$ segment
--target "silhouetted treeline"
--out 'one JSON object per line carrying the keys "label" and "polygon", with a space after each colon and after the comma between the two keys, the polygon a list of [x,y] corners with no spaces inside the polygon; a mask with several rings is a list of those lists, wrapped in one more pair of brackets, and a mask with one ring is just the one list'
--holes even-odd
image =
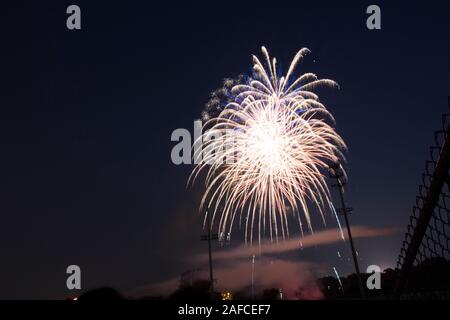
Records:
{"label": "silhouetted treeline", "polygon": [[[445,297],[450,298],[450,262],[443,258],[430,258],[413,267],[407,278],[406,288],[401,297],[405,299],[412,298],[431,298],[435,299]],[[208,280],[185,281],[181,280],[178,289],[168,296],[146,296],[137,298],[143,300],[157,300],[166,299],[186,302],[220,300],[222,295],[218,292],[211,293],[211,286]],[[325,299],[349,299],[360,298],[360,294],[356,274],[352,274],[341,278],[342,287],[337,278],[329,276],[318,279],[317,282]],[[381,279],[381,289],[367,290],[366,283],[371,274],[361,274],[363,284],[367,299],[389,299],[393,297],[395,287],[401,272],[399,269],[389,269],[384,270],[380,275]],[[255,292],[254,298],[251,294],[251,288],[245,288],[240,291],[232,292],[234,300],[249,300],[253,298],[257,300],[276,300],[281,298],[279,288],[267,288],[259,292]],[[98,288],[84,293],[79,297],[79,301],[100,300],[122,300],[126,298],[113,288]],[[296,298],[302,299],[302,288],[299,288]]]}

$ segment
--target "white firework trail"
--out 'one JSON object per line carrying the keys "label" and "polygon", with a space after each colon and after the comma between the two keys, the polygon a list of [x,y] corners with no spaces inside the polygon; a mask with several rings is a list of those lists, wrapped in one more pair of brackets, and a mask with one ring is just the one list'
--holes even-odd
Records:
{"label": "white firework trail", "polygon": [[335,267],[333,265],[333,269],[339,283],[341,289],[344,294],[344,291],[342,283],[339,275]]}
{"label": "white firework trail", "polygon": [[335,217],[338,224],[338,225],[340,232],[341,237],[343,241],[345,241],[345,237],[341,226],[340,221],[334,206],[332,202],[330,200],[329,203],[331,210],[333,213]]}

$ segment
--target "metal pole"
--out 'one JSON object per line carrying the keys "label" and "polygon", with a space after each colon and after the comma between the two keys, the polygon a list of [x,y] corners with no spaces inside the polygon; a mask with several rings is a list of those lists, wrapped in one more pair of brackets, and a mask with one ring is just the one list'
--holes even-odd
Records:
{"label": "metal pole", "polygon": [[332,175],[336,180],[339,192],[342,209],[341,209],[344,216],[345,221],[349,240],[351,248],[354,265],[357,277],[357,280],[361,297],[365,299],[365,293],[361,278],[359,266],[355,249],[352,235],[350,225],[348,219],[348,214],[350,210],[346,207],[344,196],[343,185],[340,179],[340,177],[337,171],[340,165],[336,164],[336,165],[333,169],[334,171]]}

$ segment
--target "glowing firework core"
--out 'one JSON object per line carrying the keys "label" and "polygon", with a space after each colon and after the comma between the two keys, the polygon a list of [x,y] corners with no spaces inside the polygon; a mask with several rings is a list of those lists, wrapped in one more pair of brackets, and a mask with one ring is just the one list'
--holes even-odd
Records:
{"label": "glowing firework core", "polygon": [[245,150],[246,157],[248,158],[253,157],[258,163],[262,172],[268,176],[276,175],[280,173],[288,160],[290,147],[289,136],[285,134],[286,128],[286,123],[281,123],[276,120],[278,119],[273,119],[274,113],[269,109],[263,109],[255,119],[251,119],[247,124],[248,128],[246,132],[249,143]]}

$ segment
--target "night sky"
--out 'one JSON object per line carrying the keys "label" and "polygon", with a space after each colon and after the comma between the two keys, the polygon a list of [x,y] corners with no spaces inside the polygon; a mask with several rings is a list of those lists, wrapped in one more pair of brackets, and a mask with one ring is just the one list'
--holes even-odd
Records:
{"label": "night sky", "polygon": [[[376,228],[393,227],[399,229],[394,235],[356,240],[363,270],[370,264],[394,268],[433,137],[433,131],[440,127],[440,115],[448,110],[447,97],[450,93],[450,7],[448,1],[422,3],[377,1],[381,9],[382,29],[371,31],[366,28],[366,9],[372,2],[301,1],[261,3],[219,1],[215,3],[173,2],[77,1],[52,3],[16,1],[2,4],[0,23],[0,142],[0,298],[63,298],[72,294],[66,288],[66,266],[73,264],[81,266],[83,290],[100,286],[112,286],[124,292],[176,277],[186,269],[207,267],[190,263],[188,257],[206,251],[206,244],[199,241],[201,231],[201,217],[198,211],[202,185],[185,188],[192,166],[172,164],[170,157],[172,131],[177,128],[193,129],[193,121],[199,117],[211,91],[220,87],[224,78],[251,72],[251,54],[259,54],[263,44],[285,69],[299,48],[308,47],[312,52],[299,67],[299,72],[315,72],[319,77],[335,79],[342,89],[319,89],[321,99],[335,117],[338,130],[348,145],[347,162],[349,182],[346,196],[355,213],[350,217],[352,225]],[[351,264],[337,261],[336,246],[317,246],[289,258],[338,266],[344,275],[352,271]],[[82,13],[82,30],[70,31],[66,28],[66,7],[71,4],[80,5]],[[351,257],[345,243],[338,248],[346,258]],[[244,238],[237,232],[231,244],[240,244]],[[319,218],[315,220],[315,230],[325,229]],[[334,217],[327,216],[332,228]]]}

